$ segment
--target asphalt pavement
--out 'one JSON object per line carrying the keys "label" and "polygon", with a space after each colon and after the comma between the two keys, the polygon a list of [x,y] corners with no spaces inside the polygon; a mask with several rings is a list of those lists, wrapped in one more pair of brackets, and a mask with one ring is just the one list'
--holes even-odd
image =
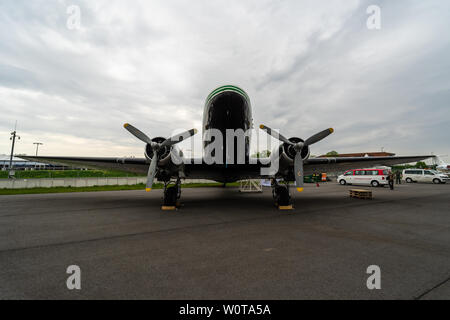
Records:
{"label": "asphalt pavement", "polygon": [[[210,188],[184,189],[182,193],[182,208],[174,212],[161,210],[162,190],[150,192],[132,191],[0,196],[0,299],[450,299],[450,185],[414,184],[401,185],[392,192],[387,188],[372,188],[374,200],[351,199],[348,195],[349,186],[328,183],[319,186],[308,184],[304,193],[293,193],[295,210],[279,211],[273,205],[270,187],[261,194],[239,193],[236,188]],[[66,269],[72,265],[80,266],[81,273],[81,290],[68,290]],[[381,289],[368,290],[366,269],[374,264],[381,269]]]}

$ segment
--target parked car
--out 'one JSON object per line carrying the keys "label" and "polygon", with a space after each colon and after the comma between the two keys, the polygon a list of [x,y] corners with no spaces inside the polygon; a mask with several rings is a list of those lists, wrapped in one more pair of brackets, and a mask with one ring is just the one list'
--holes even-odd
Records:
{"label": "parked car", "polygon": [[435,170],[419,169],[407,169],[403,170],[403,178],[407,183],[418,182],[431,182],[436,184],[445,183],[446,183],[449,178],[448,175],[447,175]]}
{"label": "parked car", "polygon": [[383,186],[388,184],[387,177],[389,173],[389,170],[383,169],[352,169],[354,170],[349,170],[344,173],[337,178],[338,183],[342,185],[350,184],[361,185],[370,185],[374,187]]}

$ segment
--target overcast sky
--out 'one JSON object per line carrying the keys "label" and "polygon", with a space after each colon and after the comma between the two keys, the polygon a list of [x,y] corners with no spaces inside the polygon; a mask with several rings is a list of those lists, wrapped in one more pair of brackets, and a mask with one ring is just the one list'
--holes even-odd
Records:
{"label": "overcast sky", "polygon": [[[121,156],[143,156],[143,145],[122,128],[123,123],[130,122],[152,136],[169,136],[175,128],[200,128],[205,98],[214,88],[224,84],[235,84],[245,89],[251,98],[255,127],[262,123],[282,130],[283,135],[305,137],[328,127],[334,127],[336,133],[312,148],[313,155],[335,150],[342,153],[386,150],[402,155],[431,153],[449,155],[450,101],[450,0],[408,1],[361,1],[353,0],[331,1],[266,1],[155,1],[1,0],[0,5],[0,154],[10,154],[9,135],[18,119],[18,133],[22,138],[17,144],[16,153],[34,154],[34,141],[44,142],[40,155]],[[381,7],[381,30],[369,30],[365,24],[370,15],[365,11],[370,4]],[[67,7],[78,5],[81,13],[80,29],[69,29]]]}

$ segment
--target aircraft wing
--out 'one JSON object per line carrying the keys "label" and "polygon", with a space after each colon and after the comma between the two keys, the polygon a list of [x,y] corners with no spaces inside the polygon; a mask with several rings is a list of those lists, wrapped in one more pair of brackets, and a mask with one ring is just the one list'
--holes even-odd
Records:
{"label": "aircraft wing", "polygon": [[[376,166],[390,166],[394,165],[420,161],[432,157],[428,155],[422,156],[400,156],[378,157],[345,157],[323,158],[311,158],[305,161],[304,166],[304,174],[307,175],[314,173],[331,172],[343,172],[349,169],[355,169],[368,168]],[[191,178],[201,179],[220,180],[223,176],[232,181],[247,179],[267,178],[261,175],[261,168],[269,166],[261,163],[266,163],[270,160],[266,159],[256,164],[231,165],[226,168],[222,166],[199,164],[186,164],[184,169],[187,177]],[[276,176],[292,181],[294,180],[293,165],[288,170],[288,175],[281,173]],[[285,170],[280,171],[285,172]]]}
{"label": "aircraft wing", "polygon": [[334,172],[345,171],[351,169],[357,169],[368,168],[376,166],[389,166],[414,162],[420,161],[432,157],[432,155],[425,155],[421,156],[398,156],[376,157],[338,157],[316,158],[311,158],[305,161],[304,169],[306,174],[309,174],[315,172]]}
{"label": "aircraft wing", "polygon": [[77,167],[86,167],[94,169],[102,169],[117,170],[129,172],[147,174],[149,164],[145,158],[140,158],[96,157],[54,157],[18,156],[21,158],[26,160],[40,162],[49,164],[70,166]]}
{"label": "aircraft wing", "polygon": [[[343,157],[321,158],[312,158],[305,160],[304,169],[306,175],[314,173],[329,172],[343,172],[349,169],[369,168],[375,166],[390,166],[394,165],[420,161],[432,157],[428,154],[423,156],[404,156],[382,157]],[[146,176],[149,165],[145,158],[81,157],[50,157],[20,156],[23,159],[45,163],[72,166],[79,166],[97,169],[119,170],[129,172],[140,173]],[[220,165],[208,165],[201,161],[199,164],[190,163],[184,165],[183,169],[186,178],[203,179],[222,181],[224,176],[228,181],[235,181],[245,179],[254,179],[265,178],[261,174],[261,168],[269,166],[260,163],[252,164],[235,165],[227,167]],[[289,170],[287,180],[293,180],[293,165]]]}

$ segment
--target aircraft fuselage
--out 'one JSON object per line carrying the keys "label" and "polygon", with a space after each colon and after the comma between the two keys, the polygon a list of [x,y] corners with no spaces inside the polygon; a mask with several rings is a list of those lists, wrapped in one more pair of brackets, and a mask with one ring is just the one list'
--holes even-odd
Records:
{"label": "aircraft fuselage", "polygon": [[[204,109],[203,122],[203,130],[204,134],[203,147],[205,148],[215,140],[205,139],[205,132],[212,129],[216,129],[220,131],[223,138],[223,158],[222,164],[226,166],[238,163],[237,154],[238,141],[227,141],[227,129],[235,131],[239,129],[249,133],[253,127],[252,120],[252,114],[250,100],[245,91],[235,86],[228,85],[217,88],[207,97]],[[250,135],[245,138],[245,163],[247,163],[250,155]],[[234,150],[228,150],[231,145]]]}

